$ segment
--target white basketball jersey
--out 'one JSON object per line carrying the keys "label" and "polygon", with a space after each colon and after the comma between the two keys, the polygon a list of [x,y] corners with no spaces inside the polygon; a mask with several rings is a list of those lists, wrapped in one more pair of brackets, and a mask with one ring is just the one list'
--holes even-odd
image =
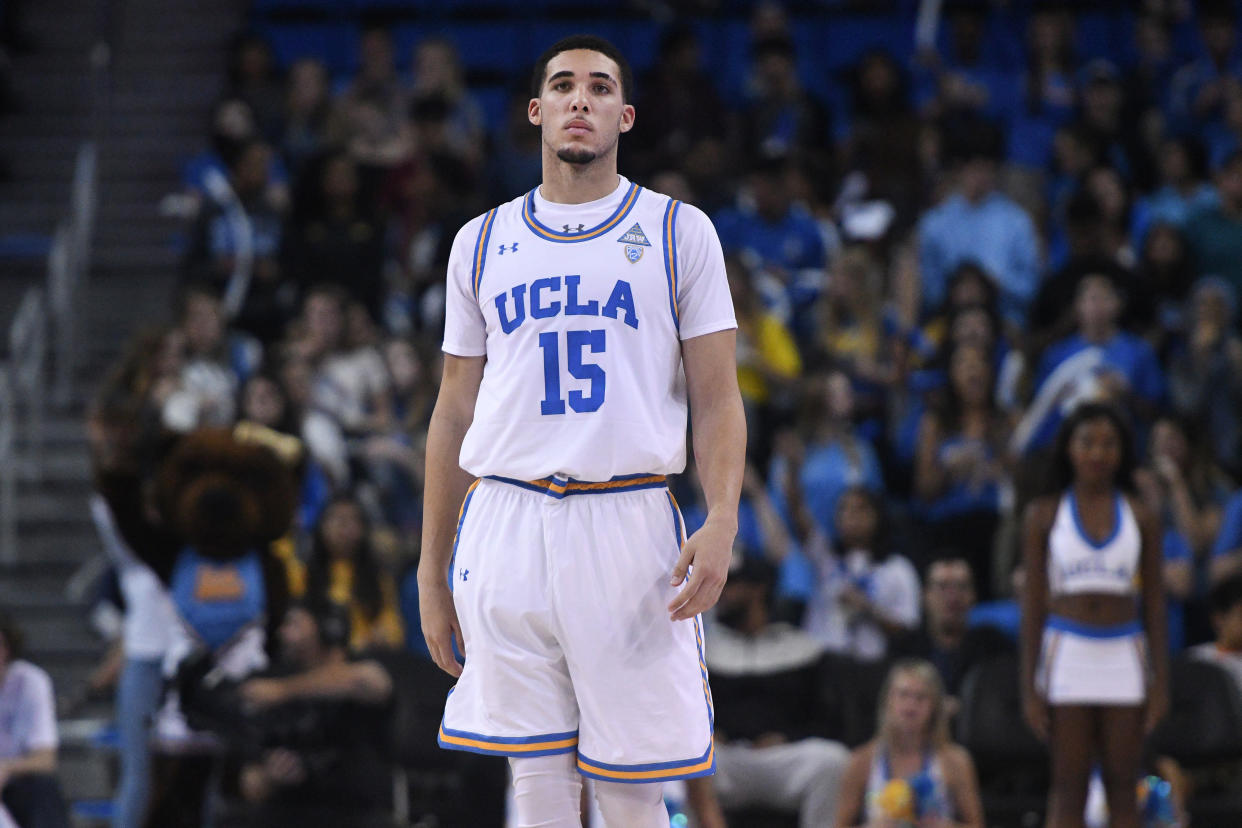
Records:
{"label": "white basketball jersey", "polygon": [[469,222],[456,236],[449,263],[444,350],[451,355],[488,357],[472,423],[463,443],[459,462],[470,474],[532,480],[554,475],[601,482],[620,475],[680,473],[685,465],[687,402],[679,341],[736,327],[719,241],[709,220],[700,210],[621,179],[617,189],[602,200],[578,205],[552,204],[533,191]]}
{"label": "white basketball jersey", "polygon": [[1050,594],[1097,592],[1126,594],[1135,591],[1141,550],[1141,533],[1128,500],[1120,493],[1115,493],[1114,528],[1111,537],[1099,544],[1089,538],[1083,530],[1073,492],[1067,492],[1061,499],[1050,534],[1047,563]]}

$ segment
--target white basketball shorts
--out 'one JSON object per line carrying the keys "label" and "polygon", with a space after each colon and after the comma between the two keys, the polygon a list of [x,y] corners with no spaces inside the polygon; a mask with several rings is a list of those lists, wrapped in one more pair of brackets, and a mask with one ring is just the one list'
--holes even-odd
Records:
{"label": "white basketball shorts", "polygon": [[580,773],[601,780],[639,783],[704,776],[714,772],[713,712],[703,651],[701,619],[671,622],[667,606],[681,588],[668,585],[684,539],[684,523],[662,475],[630,475],[597,484],[556,477],[530,482],[486,477],[473,484],[461,508],[450,571],[454,600],[465,643],[465,669],[448,698],[439,736],[441,747],[494,755],[525,756],[576,753]]}
{"label": "white basketball shorts", "polygon": [[1049,617],[1044,631],[1038,681],[1048,704],[1083,705],[1111,705],[1126,706],[1143,704],[1146,693],[1146,647],[1141,625],[1136,621],[1114,627],[1095,627],[1082,624],[1055,615]]}

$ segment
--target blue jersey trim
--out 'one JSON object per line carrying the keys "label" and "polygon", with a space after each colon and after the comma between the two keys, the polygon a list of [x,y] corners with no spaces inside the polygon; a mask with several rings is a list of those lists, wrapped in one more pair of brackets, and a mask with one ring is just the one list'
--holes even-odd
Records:
{"label": "blue jersey trim", "polygon": [[454,576],[455,561],[462,530],[468,507],[480,481],[476,480],[468,489],[459,512],[459,517],[454,536],[451,556],[448,571],[448,583],[451,593],[454,588]]}
{"label": "blue jersey trim", "polygon": [[676,216],[681,202],[671,198],[666,208],[663,224],[663,237],[664,259],[669,295],[670,311],[674,322],[675,328],[679,331],[680,324],[677,300],[678,284],[676,234]]}
{"label": "blue jersey trim", "polygon": [[1072,489],[1068,494],[1074,524],[1082,540],[1096,550],[1102,550],[1111,544],[1120,534],[1123,520],[1122,497],[1119,492],[1114,494],[1114,524],[1110,534],[1103,542],[1097,542],[1088,535],[1081,521],[1077,501]]}
{"label": "blue jersey trim", "polygon": [[714,738],[703,755],[692,759],[634,765],[603,763],[589,758],[579,751],[577,762],[579,773],[585,776],[606,781],[636,784],[679,779],[686,779],[710,775],[715,772]]}
{"label": "blue jersey trim", "polygon": [[478,302],[481,286],[481,282],[486,256],[487,247],[498,208],[493,208],[486,216],[482,225],[476,242],[475,253],[473,261],[471,283],[472,295]]}
{"label": "blue jersey trim", "polygon": [[1137,619],[1120,624],[1104,626],[1086,624],[1058,615],[1049,615],[1046,622],[1046,629],[1064,632],[1082,637],[1096,639],[1107,639],[1128,637],[1143,633],[1143,627]]}
{"label": "blue jersey trim", "polygon": [[616,227],[631,211],[642,188],[633,182],[616,211],[601,224],[580,233],[569,234],[559,233],[541,224],[535,216],[535,205],[534,198],[536,190],[532,189],[524,199],[522,217],[528,228],[534,233],[544,239],[559,243],[575,243],[594,239]]}
{"label": "blue jersey trim", "polygon": [[445,727],[442,723],[437,736],[437,743],[441,748],[495,756],[520,756],[529,757],[555,755],[576,752],[578,743],[578,731],[523,737],[500,737],[455,730]]}
{"label": "blue jersey trim", "polygon": [[584,481],[556,476],[532,481],[526,481],[491,474],[486,478],[559,499],[569,496],[593,494],[611,494],[650,489],[667,488],[667,480],[664,475],[642,474],[616,476],[607,481],[597,482]]}

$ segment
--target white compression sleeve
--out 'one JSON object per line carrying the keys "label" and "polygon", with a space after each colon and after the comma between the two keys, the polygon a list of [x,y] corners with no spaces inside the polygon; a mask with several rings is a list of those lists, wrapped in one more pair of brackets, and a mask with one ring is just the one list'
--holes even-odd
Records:
{"label": "white compression sleeve", "polygon": [[631,784],[594,780],[595,796],[607,828],[667,828],[669,822],[668,813],[664,804],[662,783],[649,783]]}
{"label": "white compression sleeve", "polygon": [[512,775],[518,828],[581,828],[580,810],[582,781],[576,769],[574,753],[538,757],[509,757]]}

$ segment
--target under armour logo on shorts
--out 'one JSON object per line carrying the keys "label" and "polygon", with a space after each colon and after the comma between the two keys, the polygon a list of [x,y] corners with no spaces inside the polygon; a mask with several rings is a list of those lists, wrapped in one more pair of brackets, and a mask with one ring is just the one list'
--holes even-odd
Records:
{"label": "under armour logo on shorts", "polygon": [[459,577],[463,582],[468,580],[469,569],[459,569]]}
{"label": "under armour logo on shorts", "polygon": [[[503,255],[506,251],[506,244],[499,244],[499,255]],[[518,242],[514,242],[509,248],[510,252],[517,252],[518,246]]]}

